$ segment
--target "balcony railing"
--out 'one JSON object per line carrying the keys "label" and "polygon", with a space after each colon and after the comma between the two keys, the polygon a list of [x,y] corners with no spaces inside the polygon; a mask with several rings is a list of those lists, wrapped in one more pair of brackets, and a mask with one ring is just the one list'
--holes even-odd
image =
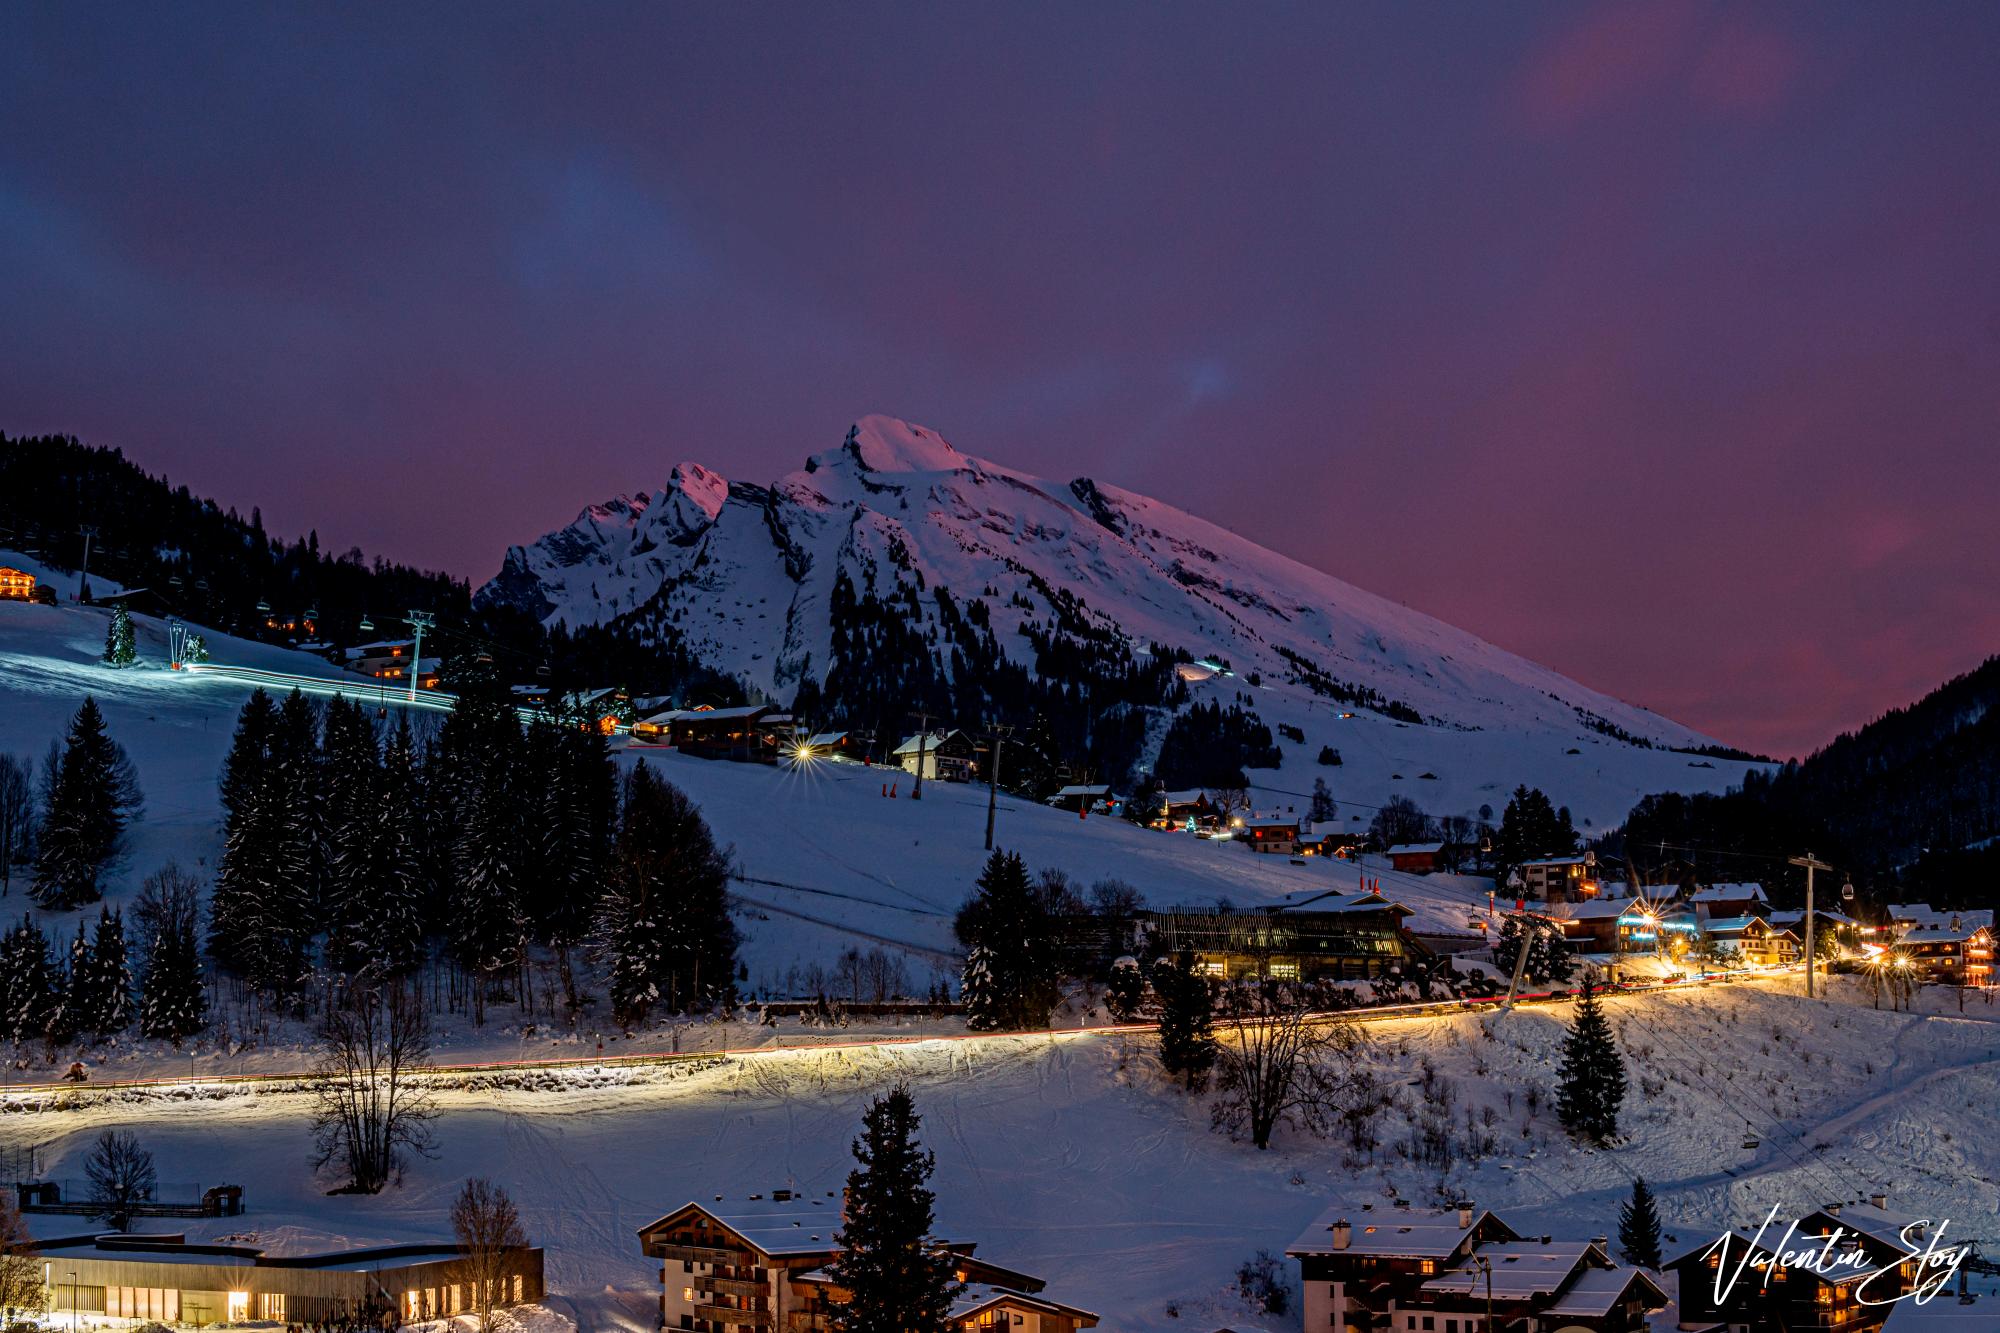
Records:
{"label": "balcony railing", "polygon": [[698,1292],[750,1297],[766,1295],[770,1290],[768,1282],[747,1279],[708,1275],[697,1275],[692,1282],[693,1288]]}
{"label": "balcony railing", "polygon": [[676,1244],[664,1244],[657,1247],[657,1255],[663,1259],[687,1262],[698,1262],[723,1265],[750,1264],[755,1256],[747,1251],[716,1247]]}

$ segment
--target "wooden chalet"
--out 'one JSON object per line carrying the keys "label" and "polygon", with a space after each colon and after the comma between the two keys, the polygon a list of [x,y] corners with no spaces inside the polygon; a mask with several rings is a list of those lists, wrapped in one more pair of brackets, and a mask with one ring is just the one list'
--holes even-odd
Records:
{"label": "wooden chalet", "polygon": [[1401,925],[1412,911],[1373,892],[1344,893],[1328,892],[1298,894],[1265,907],[1229,910],[1188,908],[1143,913],[1138,921],[1145,949],[1156,956],[1173,956],[1184,948],[1192,950],[1198,970],[1218,979],[1337,980],[1378,978],[1409,959],[1430,957],[1431,951]]}
{"label": "wooden chalet", "polygon": [[1523,1236],[1498,1215],[1467,1202],[1441,1209],[1338,1204],[1326,1209],[1286,1251],[1301,1264],[1304,1327],[1312,1333],[1372,1333],[1376,1330],[1463,1333],[1542,1328],[1609,1333],[1644,1333],[1649,1312],[1667,1307],[1668,1295],[1641,1269],[1612,1262],[1602,1238],[1582,1242]]}
{"label": "wooden chalet", "polygon": [[799,744],[802,758],[868,763],[872,737],[854,730],[835,730],[809,734]]}
{"label": "wooden chalet", "polygon": [[[1915,1266],[1885,1253],[1873,1238],[1863,1239],[1837,1217],[1821,1220],[1824,1210],[1803,1224],[1789,1242],[1783,1241],[1784,1229],[1774,1224],[1762,1237],[1734,1229],[1670,1259],[1664,1267],[1677,1275],[1679,1326],[1684,1329],[1812,1329],[1867,1333],[1880,1328],[1893,1305],[1886,1303],[1910,1289]],[[1811,1252],[1813,1263],[1782,1264],[1772,1248],[1782,1243],[1791,1253]],[[1832,1244],[1812,1242],[1832,1235]]]}
{"label": "wooden chalet", "polygon": [[30,601],[34,599],[36,580],[35,576],[13,567],[0,566],[0,600],[13,600]]}
{"label": "wooden chalet", "polygon": [[961,730],[942,730],[908,737],[892,751],[892,760],[906,772],[930,780],[953,782],[969,782],[978,778],[980,747]]}
{"label": "wooden chalet", "polygon": [[1298,819],[1293,816],[1261,816],[1246,818],[1234,832],[1235,839],[1245,844],[1253,852],[1271,854],[1292,855],[1298,850],[1300,827]]}
{"label": "wooden chalet", "polygon": [[1984,925],[1967,926],[1955,917],[1949,924],[1940,926],[1917,926],[1906,929],[1896,944],[1898,949],[1925,980],[1941,984],[1983,987],[1993,984],[1993,933]]}
{"label": "wooden chalet", "polygon": [[1212,805],[1203,789],[1170,790],[1159,793],[1159,814],[1153,822],[1153,827],[1165,830],[1193,830],[1214,825],[1215,819]]}
{"label": "wooden chalet", "polygon": [[1682,902],[1713,917],[1729,917],[1749,915],[1769,916],[1770,907],[1762,885],[1754,882],[1725,882],[1697,888],[1683,895]]}
{"label": "wooden chalet", "polygon": [[1799,961],[1801,954],[1800,940],[1788,930],[1774,926],[1764,918],[1756,916],[1696,919],[1700,935],[1722,952],[1733,955],[1742,963],[1755,966],[1779,966]]}
{"label": "wooden chalet", "polygon": [[[845,1295],[825,1269],[842,1251],[834,1238],[841,1225],[841,1202],[832,1191],[819,1195],[780,1189],[742,1199],[689,1203],[638,1231],[642,1252],[661,1263],[662,1290],[658,1328],[699,1333],[738,1333],[744,1329],[816,1333],[829,1327],[829,1312]],[[1043,1280],[975,1257],[973,1242],[940,1242],[938,1248],[951,1256],[955,1279],[971,1285],[951,1309],[952,1326],[968,1333],[983,1333],[1003,1326],[1029,1333],[1069,1333],[1096,1325],[1096,1315],[1045,1296]]]}
{"label": "wooden chalet", "polygon": [[1393,870],[1403,873],[1426,875],[1437,872],[1446,846],[1441,842],[1399,844],[1388,847],[1384,853]]}
{"label": "wooden chalet", "polygon": [[1098,784],[1072,784],[1063,786],[1048,798],[1046,804],[1058,809],[1080,814],[1097,809],[1116,798],[1110,785]]}
{"label": "wooden chalet", "polygon": [[695,757],[742,762],[776,763],[792,745],[792,718],[772,703],[724,708],[703,707],[665,710],[634,722],[632,734],[640,740],[670,746]]}

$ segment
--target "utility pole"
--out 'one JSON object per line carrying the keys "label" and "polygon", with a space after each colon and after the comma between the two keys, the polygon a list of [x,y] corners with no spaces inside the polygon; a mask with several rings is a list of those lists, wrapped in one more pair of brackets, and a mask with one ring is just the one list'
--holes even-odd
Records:
{"label": "utility pole", "polygon": [[90,588],[88,582],[88,562],[93,538],[99,533],[97,526],[85,525],[78,529],[84,540],[84,545],[78,597],[79,602],[88,603],[90,599]]}
{"label": "utility pole", "polygon": [[994,834],[997,799],[997,784],[1005,738],[1011,728],[1003,724],[995,724],[989,733],[993,745],[989,776],[989,800],[985,836],[985,850],[992,852],[994,844]]}
{"label": "utility pole", "polygon": [[422,634],[426,628],[436,626],[434,613],[412,610],[404,622],[412,626],[415,635],[409,672],[408,700],[414,705],[417,697],[418,681],[421,668],[421,648]]}
{"label": "utility pole", "polygon": [[1789,864],[1805,868],[1807,873],[1805,930],[1804,945],[1806,956],[1806,972],[1805,991],[1807,999],[1814,997],[1815,944],[1815,923],[1814,876],[1816,870],[1831,870],[1835,868],[1808,852],[1802,856],[1788,858]]}
{"label": "utility pole", "polygon": [[929,713],[912,709],[907,715],[918,719],[920,728],[918,735],[919,742],[915,780],[913,784],[912,800],[921,800],[927,746]]}

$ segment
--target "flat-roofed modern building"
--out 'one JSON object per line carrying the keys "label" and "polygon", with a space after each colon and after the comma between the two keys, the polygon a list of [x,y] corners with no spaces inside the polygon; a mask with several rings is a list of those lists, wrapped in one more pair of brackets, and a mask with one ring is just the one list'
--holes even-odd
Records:
{"label": "flat-roofed modern building", "polygon": [[[194,1325],[260,1320],[293,1324],[317,1322],[378,1303],[394,1311],[402,1323],[438,1318],[472,1309],[476,1304],[461,1247],[449,1244],[409,1244],[277,1257],[254,1247],[186,1242],[182,1235],[155,1235],[89,1235],[39,1241],[34,1246],[54,1313]],[[503,1266],[498,1303],[517,1304],[541,1300],[544,1293],[542,1250],[526,1248],[511,1252]]]}

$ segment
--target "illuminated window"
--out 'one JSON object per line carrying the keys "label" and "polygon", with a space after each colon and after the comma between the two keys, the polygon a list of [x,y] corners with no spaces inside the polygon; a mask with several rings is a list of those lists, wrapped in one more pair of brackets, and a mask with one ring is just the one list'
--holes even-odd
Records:
{"label": "illuminated window", "polygon": [[1295,962],[1273,962],[1270,966],[1270,974],[1274,979],[1285,980],[1296,980],[1299,976],[1299,965]]}
{"label": "illuminated window", "polygon": [[226,1292],[226,1319],[230,1322],[242,1322],[248,1319],[249,1301],[249,1293],[242,1291]]}
{"label": "illuminated window", "polygon": [[1421,1262],[1420,1271],[1426,1275],[1431,1275],[1436,1273],[1437,1269],[1437,1265],[1435,1260],[1426,1259]]}
{"label": "illuminated window", "polygon": [[404,1293],[404,1316],[406,1322],[417,1322],[421,1317],[421,1305],[419,1292],[413,1289]]}
{"label": "illuminated window", "polygon": [[259,1296],[259,1315],[261,1319],[276,1322],[284,1322],[286,1318],[286,1297],[284,1293],[264,1293]]}

